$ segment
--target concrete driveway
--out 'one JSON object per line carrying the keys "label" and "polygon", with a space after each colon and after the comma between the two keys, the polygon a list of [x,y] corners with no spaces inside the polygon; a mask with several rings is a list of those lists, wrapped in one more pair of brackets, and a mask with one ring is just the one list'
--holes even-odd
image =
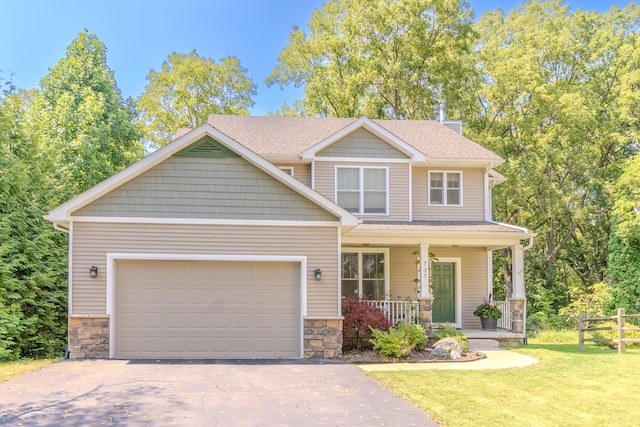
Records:
{"label": "concrete driveway", "polygon": [[175,362],[157,361],[87,360],[61,362],[0,384],[0,425],[43,426],[98,426],[107,425],[150,426],[180,425],[203,426],[437,426],[422,411],[402,398],[395,396],[367,377],[360,368],[348,364],[311,361],[264,361],[260,362],[184,361]]}

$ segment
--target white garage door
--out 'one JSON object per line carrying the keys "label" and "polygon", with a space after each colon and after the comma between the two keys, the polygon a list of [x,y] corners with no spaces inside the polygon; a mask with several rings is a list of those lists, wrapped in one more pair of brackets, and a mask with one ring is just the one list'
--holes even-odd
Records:
{"label": "white garage door", "polygon": [[301,357],[300,264],[291,262],[198,261],[117,260],[115,266],[116,271],[115,298],[115,358],[252,358]]}

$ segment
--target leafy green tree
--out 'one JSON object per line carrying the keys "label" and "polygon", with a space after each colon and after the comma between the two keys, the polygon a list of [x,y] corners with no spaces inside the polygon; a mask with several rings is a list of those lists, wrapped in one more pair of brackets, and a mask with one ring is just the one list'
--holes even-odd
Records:
{"label": "leafy green tree", "polygon": [[98,38],[85,30],[75,38],[67,49],[65,57],[60,60],[41,81],[41,85],[30,114],[33,125],[45,143],[59,156],[58,161],[60,165],[59,180],[66,183],[62,190],[65,196],[72,196],[98,183],[142,157],[141,132],[135,123],[136,113],[131,99],[123,100],[114,78],[114,72],[107,66],[106,47]]}
{"label": "leafy green tree", "polygon": [[497,219],[526,226],[538,232],[537,243],[527,254],[527,278],[533,310],[555,310],[569,303],[569,290],[577,286],[584,288],[605,280],[612,202],[612,183],[620,173],[620,164],[635,148],[634,130],[638,124],[629,112],[637,103],[639,93],[631,82],[638,71],[638,59],[627,52],[637,51],[640,8],[632,3],[623,10],[615,7],[605,14],[578,10],[572,13],[561,1],[526,2],[506,16],[500,11],[486,13],[478,23],[478,66],[481,72],[476,88],[478,99],[476,114],[470,115],[470,136],[494,150],[509,161],[499,170],[509,178],[506,183],[496,187],[494,200]]}
{"label": "leafy green tree", "polygon": [[54,230],[42,217],[48,210],[60,202],[57,191],[50,178],[55,165],[37,136],[30,133],[31,129],[26,123],[25,117],[34,94],[22,92],[16,94],[12,93],[0,98],[0,360],[27,357],[59,356],[63,354],[66,343],[66,236]]}
{"label": "leafy green tree", "polygon": [[173,53],[163,62],[161,71],[151,70],[147,77],[148,83],[143,94],[137,100],[145,130],[145,138],[152,146],[162,146],[171,141],[178,128],[194,128],[206,122],[209,114],[223,114],[248,115],[250,107],[254,105],[252,98],[256,93],[256,84],[246,75],[247,71],[237,58],[230,56],[222,58],[218,64],[212,59],[200,56],[194,51],[187,54]]}
{"label": "leafy green tree", "polygon": [[640,312],[640,176],[640,154],[637,154],[626,162],[624,170],[617,182],[617,191],[614,212],[615,216],[609,246],[609,258],[608,273],[610,277],[615,308],[623,307],[628,312]]}
{"label": "leafy green tree", "polygon": [[[459,108],[468,94],[463,83],[470,80],[474,72],[470,54],[473,15],[467,1],[429,0],[387,0],[371,2],[356,0],[329,0],[321,8],[314,11],[308,24],[309,35],[295,26],[289,37],[289,43],[282,51],[278,59],[279,63],[266,80],[267,85],[277,84],[282,88],[288,85],[304,88],[305,94],[298,108],[306,115],[345,117],[368,116],[373,118],[416,119],[433,118],[433,107],[445,99],[452,112]],[[291,109],[284,107],[284,113],[290,113]]]}

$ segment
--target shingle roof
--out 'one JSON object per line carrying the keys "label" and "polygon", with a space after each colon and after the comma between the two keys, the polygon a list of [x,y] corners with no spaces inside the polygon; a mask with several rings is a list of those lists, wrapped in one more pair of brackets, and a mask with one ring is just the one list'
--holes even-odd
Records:
{"label": "shingle roof", "polygon": [[[208,123],[263,157],[290,157],[299,156],[302,152],[327,138],[358,119],[352,118],[326,118],[262,116],[209,115]],[[501,162],[501,158],[496,154],[439,123],[431,120],[372,120],[377,124],[420,151],[430,160],[483,160]]]}

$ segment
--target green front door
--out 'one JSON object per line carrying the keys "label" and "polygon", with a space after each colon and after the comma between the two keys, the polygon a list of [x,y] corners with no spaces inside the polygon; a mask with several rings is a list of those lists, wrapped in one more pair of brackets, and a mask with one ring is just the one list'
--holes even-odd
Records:
{"label": "green front door", "polygon": [[434,262],[432,265],[433,291],[432,320],[435,323],[455,323],[455,264],[447,262]]}

